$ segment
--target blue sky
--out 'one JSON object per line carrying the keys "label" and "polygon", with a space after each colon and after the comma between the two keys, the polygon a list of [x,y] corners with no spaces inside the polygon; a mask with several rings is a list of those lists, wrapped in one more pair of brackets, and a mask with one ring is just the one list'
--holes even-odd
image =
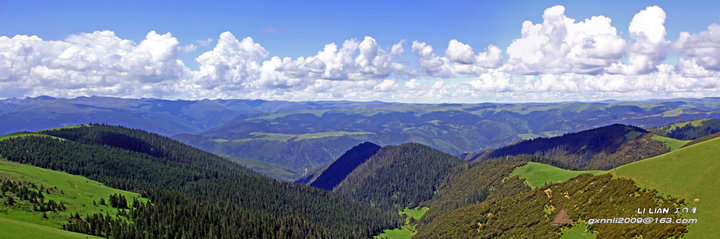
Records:
{"label": "blue sky", "polygon": [[[110,31],[118,39],[131,40],[135,48],[153,31],[159,35],[169,33],[177,41],[175,57],[183,63],[128,79],[122,78],[126,73],[107,73],[99,79],[83,81],[89,66],[82,65],[82,71],[66,66],[48,65],[34,71],[14,69],[18,65],[5,56],[9,69],[0,68],[0,83],[3,75],[8,75],[4,82],[26,83],[24,87],[0,86],[0,98],[45,95],[68,97],[92,94],[115,96],[173,98],[253,98],[300,100],[338,99],[355,100],[384,100],[416,102],[461,101],[523,101],[529,85],[554,77],[569,87],[537,92],[532,100],[598,100],[610,98],[654,98],[715,96],[695,92],[692,87],[702,86],[703,92],[717,86],[717,73],[712,52],[709,56],[697,53],[708,49],[679,50],[674,46],[681,32],[700,34],[714,23],[720,23],[720,3],[715,1],[343,1],[10,1],[0,1],[0,35],[12,39],[18,35],[37,36],[45,42],[66,41],[70,35],[89,34],[98,31]],[[542,67],[524,62],[510,64],[509,46],[521,36],[524,20],[538,25],[544,21],[543,12],[556,5],[564,6],[563,16],[579,22],[594,16],[606,16],[624,43],[622,56],[617,55],[611,60],[631,66],[633,46],[637,41],[628,28],[636,14],[651,6],[658,6],[666,16],[662,25],[666,33],[663,37],[665,43],[655,46],[662,56],[652,57],[649,68],[610,67],[613,62],[604,60],[603,70],[594,69],[588,70],[560,69],[543,72]],[[301,77],[276,69],[269,75],[262,75],[263,62],[275,57],[292,59],[315,57],[331,42],[341,49],[346,40],[356,39],[358,44],[367,36],[388,54],[393,45],[402,41],[403,54],[388,56],[395,59],[384,63],[400,63],[410,71],[367,68],[381,73],[352,73],[361,66],[342,67],[349,72],[314,75],[307,73]],[[696,81],[696,86],[682,86],[686,79],[670,79],[681,81],[675,88],[656,89],[642,85],[642,95],[632,94],[633,88],[612,88],[582,87],[582,83],[569,80],[579,74],[595,79],[595,84],[619,81],[618,75],[631,75],[636,78],[665,71],[678,74],[677,58],[699,59],[693,63],[704,68],[701,74],[684,74]],[[499,49],[504,65],[483,66],[470,74],[455,70],[449,73],[423,67],[413,42],[424,43],[432,48],[437,58],[427,55],[428,64],[445,60],[452,67],[460,64],[446,55],[451,40],[471,46],[473,55],[486,51],[491,44]],[[252,60],[258,64],[235,69],[233,64],[246,64],[248,57],[220,63],[219,39],[223,32],[231,32],[232,38],[225,38],[230,46],[248,37],[262,48]],[[218,70],[218,64],[246,73],[236,75],[203,72],[196,58],[214,50],[216,54],[209,54],[204,64]],[[388,93],[364,97],[343,92],[349,88],[362,88],[376,93],[382,83],[391,89]],[[473,84],[480,93],[448,95],[454,82]],[[433,92],[399,92],[403,86],[436,86],[440,81],[447,89]],[[69,45],[33,48],[38,51],[59,46],[57,51],[43,52],[43,59],[25,64],[42,64],[58,57],[49,53],[68,50]],[[37,72],[46,68],[65,72],[68,68],[75,69],[66,76],[48,77]],[[62,81],[51,88],[42,89],[27,82],[41,74],[36,81]],[[511,86],[486,82],[490,79],[499,77]],[[137,82],[148,83],[144,89],[137,89]],[[241,53],[223,52],[233,56],[246,56]],[[671,65],[677,69],[665,69],[661,64]],[[206,91],[187,92],[199,87]],[[419,93],[427,93],[422,97],[410,97]],[[213,40],[205,45],[201,42],[208,39]],[[563,97],[568,90],[573,96]],[[159,44],[174,44],[171,40]],[[80,54],[80,58],[95,58]],[[183,85],[170,90],[171,85]],[[357,51],[350,58],[357,59]]]}
{"label": "blue sky", "polygon": [[[680,31],[697,32],[703,30],[712,23],[720,23],[720,1],[538,1],[311,1],[65,1],[6,0],[0,2],[0,35],[11,36],[20,34],[37,35],[46,40],[61,40],[72,34],[102,30],[112,30],[122,38],[141,41],[148,32],[153,30],[159,33],[171,32],[183,44],[190,44],[202,39],[215,38],[224,31],[230,31],[239,38],[250,36],[275,55],[293,57],[312,55],[329,42],[341,42],[347,39],[373,36],[382,45],[390,45],[401,39],[422,40],[432,45],[443,46],[453,38],[471,45],[482,45],[493,44],[504,47],[520,35],[520,26],[524,20],[542,21],[542,10],[555,5],[565,5],[567,17],[580,20],[593,16],[603,15],[611,18],[615,27],[627,35],[627,27],[634,14],[650,5],[658,5],[667,12],[666,26],[669,39],[676,39]],[[200,52],[188,55],[197,56]]]}

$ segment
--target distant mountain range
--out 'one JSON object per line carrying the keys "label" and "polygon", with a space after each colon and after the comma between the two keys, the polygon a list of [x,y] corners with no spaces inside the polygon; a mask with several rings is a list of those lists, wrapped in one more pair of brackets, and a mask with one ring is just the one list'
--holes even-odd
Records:
{"label": "distant mountain range", "polygon": [[304,102],[249,100],[199,100],[195,101],[181,100],[141,99],[131,99],[107,97],[81,97],[70,99],[43,96],[31,98],[19,99],[15,98],[0,100],[0,131],[0,135],[21,131],[33,131],[43,129],[91,123],[104,123],[136,128],[168,136],[184,133],[200,133],[222,125],[241,115],[263,114],[279,112],[303,110],[323,110],[328,109],[385,107],[401,104],[378,102],[350,102],[346,101],[318,102]]}
{"label": "distant mountain range", "polygon": [[352,147],[363,142],[370,142],[380,145],[397,145],[410,142],[421,143],[453,155],[459,155],[469,152],[477,152],[500,147],[520,140],[561,135],[570,132],[577,132],[616,123],[638,126],[644,128],[683,121],[710,118],[720,118],[720,99],[716,98],[692,99],[632,102],[591,103],[461,104],[443,104],[433,105],[413,104],[361,109],[355,108],[316,110],[307,110],[249,115],[238,117],[222,126],[197,134],[185,134],[173,136],[178,140],[211,152],[237,156],[284,165],[298,173],[295,179],[313,169],[324,166]]}
{"label": "distant mountain range", "polygon": [[65,126],[83,123],[104,123],[141,129],[168,136],[204,150],[229,158],[238,163],[279,179],[293,181],[314,169],[325,166],[351,148],[363,142],[370,142],[382,146],[415,142],[424,144],[453,155],[498,148],[519,140],[553,136],[590,129],[615,123],[633,125],[643,128],[666,125],[671,123],[709,118],[720,118],[720,98],[654,100],[635,102],[621,102],[611,101],[588,103],[532,103],[510,104],[491,103],[471,104],[410,104],[375,102],[298,102],[251,100],[222,100],[178,101],[151,99],[129,99],[98,97],[81,97],[73,99],[59,99],[47,97],[0,100],[0,134]]}

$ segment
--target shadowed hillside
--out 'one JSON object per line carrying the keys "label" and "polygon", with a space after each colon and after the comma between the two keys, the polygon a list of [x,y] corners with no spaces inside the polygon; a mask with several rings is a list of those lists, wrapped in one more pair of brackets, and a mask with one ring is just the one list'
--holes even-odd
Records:
{"label": "shadowed hillside", "polygon": [[703,120],[689,121],[681,122],[658,127],[652,127],[647,130],[656,134],[676,139],[683,140],[694,140],[704,136],[709,135],[720,132],[720,119],[701,119]]}
{"label": "shadowed hillside", "polygon": [[381,147],[372,143],[366,142],[352,148],[331,164],[317,177],[313,181],[309,182],[309,185],[315,187],[327,190],[333,190],[334,187],[344,180],[347,176],[349,174],[360,165],[365,162],[378,151]]}
{"label": "shadowed hillside", "polygon": [[385,146],[364,163],[351,172],[333,191],[361,201],[368,202],[379,208],[398,210],[407,207],[413,208],[415,204],[432,198],[437,188],[447,175],[454,173],[457,168],[466,163],[455,157],[421,144],[409,143],[398,146]]}
{"label": "shadowed hillside", "polygon": [[607,170],[631,162],[669,152],[669,148],[663,143],[652,139],[652,134],[641,128],[618,124],[549,138],[539,138],[522,141],[494,150],[490,150],[477,156],[474,160],[483,160],[496,157],[525,154],[535,155],[549,158],[565,164],[570,169],[595,170]]}

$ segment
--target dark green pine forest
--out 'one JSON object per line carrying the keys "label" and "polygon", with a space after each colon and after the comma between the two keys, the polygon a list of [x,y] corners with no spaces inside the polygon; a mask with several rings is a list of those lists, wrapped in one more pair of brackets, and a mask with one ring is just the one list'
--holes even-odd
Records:
{"label": "dark green pine forest", "polygon": [[[343,196],[327,191],[265,177],[212,154],[185,145],[169,138],[139,130],[107,125],[91,125],[42,131],[21,137],[14,137],[0,141],[0,153],[8,160],[84,176],[112,187],[143,193],[151,202],[127,202],[119,217],[100,214],[73,216],[63,228],[69,230],[99,236],[117,238],[366,238],[379,233],[384,229],[396,227],[401,224],[401,218],[394,212],[385,212]],[[50,209],[59,211],[62,205]]]}
{"label": "dark green pine forest", "polygon": [[360,201],[367,202],[378,208],[389,210],[397,210],[406,207],[414,207],[420,202],[432,199],[437,188],[447,175],[454,173],[457,168],[466,163],[455,157],[422,144],[414,143],[409,143],[397,146],[385,146],[364,163],[359,166],[334,188],[335,192],[349,196]]}

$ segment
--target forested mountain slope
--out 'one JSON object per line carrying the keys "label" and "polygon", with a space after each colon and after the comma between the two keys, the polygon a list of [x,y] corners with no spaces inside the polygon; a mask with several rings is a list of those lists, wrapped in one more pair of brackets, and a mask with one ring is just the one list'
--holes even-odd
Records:
{"label": "forested mountain slope", "polygon": [[720,119],[701,119],[703,120],[688,121],[680,122],[658,127],[652,127],[648,129],[648,131],[664,136],[681,140],[694,140],[704,136],[720,132]]}
{"label": "forested mountain slope", "polygon": [[[201,237],[222,235],[226,237],[267,237],[294,238],[299,236],[322,237],[367,237],[383,230],[400,224],[399,218],[393,213],[382,212],[367,205],[327,191],[267,178],[219,157],[156,134],[120,127],[100,125],[90,125],[42,131],[34,134],[6,138],[0,141],[0,153],[9,160],[85,176],[103,183],[108,186],[140,192],[148,196],[152,203],[138,205],[129,211],[129,221],[98,215],[90,218],[73,220],[67,228],[74,230],[103,236],[116,235],[129,238],[148,237],[156,238],[173,237]],[[116,225],[89,231],[96,223]]]}
{"label": "forested mountain slope", "polygon": [[376,207],[380,208],[397,210],[408,206],[413,207],[417,203],[431,199],[437,188],[447,176],[453,173],[466,162],[455,157],[432,148],[428,146],[416,143],[408,143],[397,146],[385,146],[349,174],[333,191],[343,195],[347,195],[358,200],[371,203]]}
{"label": "forested mountain slope", "polygon": [[327,190],[331,190],[341,182],[355,169],[366,161],[381,149],[381,147],[372,143],[366,142],[356,146],[349,150],[339,158],[332,163],[315,178],[306,184],[315,187]]}

